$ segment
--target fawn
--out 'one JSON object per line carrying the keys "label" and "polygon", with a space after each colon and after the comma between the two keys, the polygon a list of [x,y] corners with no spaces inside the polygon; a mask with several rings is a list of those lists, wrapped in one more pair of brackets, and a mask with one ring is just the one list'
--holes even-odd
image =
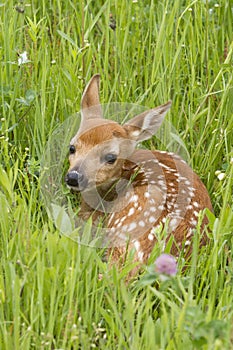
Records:
{"label": "fawn", "polygon": [[[69,160],[70,166],[65,178],[66,184],[75,191],[81,192],[82,198],[79,216],[85,220],[92,216],[95,222],[104,217],[104,221],[108,234],[108,239],[110,243],[109,254],[116,263],[123,259],[129,249],[134,249],[136,261],[145,263],[148,259],[153,248],[156,243],[156,232],[166,224],[167,234],[167,240],[173,234],[174,242],[171,250],[172,254],[177,254],[181,248],[191,251],[192,237],[198,222],[199,212],[207,208],[212,210],[211,202],[205,186],[184,160],[174,153],[136,149],[137,144],[152,137],[160,126],[171,105],[170,102],[145,112],[133,118],[123,125],[103,118],[99,97],[99,83],[100,77],[97,73],[91,79],[84,91],[81,103],[81,122],[78,132],[70,142],[69,151]],[[208,222],[207,217],[204,216],[201,227],[204,232],[204,227]],[[200,244],[205,244],[206,238],[204,234]]]}

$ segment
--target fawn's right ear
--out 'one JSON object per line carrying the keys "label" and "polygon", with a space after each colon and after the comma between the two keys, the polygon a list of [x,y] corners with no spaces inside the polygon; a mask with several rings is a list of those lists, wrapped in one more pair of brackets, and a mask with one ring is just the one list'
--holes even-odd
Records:
{"label": "fawn's right ear", "polygon": [[100,104],[99,93],[99,89],[100,75],[96,73],[91,79],[85,89],[82,97],[81,104],[82,121],[84,121],[88,119],[98,118],[102,118],[102,109]]}
{"label": "fawn's right ear", "polygon": [[129,122],[125,123],[123,127],[127,131],[129,138],[138,142],[146,140],[152,137],[156,132],[162,123],[165,116],[167,112],[171,106],[171,101],[170,101],[165,104],[157,107],[153,109],[146,111],[130,120]]}

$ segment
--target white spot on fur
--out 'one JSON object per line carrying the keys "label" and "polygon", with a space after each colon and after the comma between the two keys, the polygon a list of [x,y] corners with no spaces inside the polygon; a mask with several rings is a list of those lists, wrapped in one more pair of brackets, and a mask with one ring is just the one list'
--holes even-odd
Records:
{"label": "white spot on fur", "polygon": [[133,222],[129,224],[128,227],[128,231],[130,231],[134,230],[137,226],[135,222]]}
{"label": "white spot on fur", "polygon": [[159,163],[159,165],[166,169],[169,173],[173,171],[173,169],[162,163]]}
{"label": "white spot on fur", "polygon": [[179,180],[182,180],[182,182],[187,180],[187,178],[183,176],[180,175],[179,178]]}
{"label": "white spot on fur", "polygon": [[128,216],[131,216],[135,213],[135,209],[134,208],[130,208],[128,214]]}
{"label": "white spot on fur", "polygon": [[182,210],[180,209],[178,209],[173,212],[178,216],[182,213]]}
{"label": "white spot on fur", "polygon": [[197,224],[197,220],[193,220],[195,219],[191,220],[190,224],[193,226],[196,226]]}
{"label": "white spot on fur", "polygon": [[140,130],[136,130],[131,132],[131,136],[136,137],[138,137],[141,131]]}
{"label": "white spot on fur", "polygon": [[167,203],[167,207],[169,211],[170,210],[173,208],[173,204],[169,203]]}
{"label": "white spot on fur", "polygon": [[145,253],[141,251],[137,253],[138,257],[140,261],[143,261],[144,254]]}
{"label": "white spot on fur", "polygon": [[194,229],[190,228],[186,236],[188,238],[192,236],[194,231],[192,230]]}
{"label": "white spot on fur", "polygon": [[150,211],[152,212],[156,212],[156,207],[152,206],[151,208],[150,206]]}
{"label": "white spot on fur", "polygon": [[135,194],[131,197],[130,202],[137,202],[139,198],[138,195]]}
{"label": "white spot on fur", "polygon": [[126,217],[127,216],[123,216],[120,220],[120,222],[121,222],[125,221]]}
{"label": "white spot on fur", "polygon": [[148,238],[151,242],[152,241],[154,240],[154,236],[151,232],[148,236]]}
{"label": "white spot on fur", "polygon": [[172,218],[169,223],[169,225],[172,230],[176,229],[176,228],[178,224],[178,219],[176,218]]}
{"label": "white spot on fur", "polygon": [[113,219],[115,215],[115,213],[112,213],[109,218],[109,222],[110,224]]}
{"label": "white spot on fur", "polygon": [[137,252],[138,252],[141,246],[139,241],[137,240],[133,242],[135,248]]}
{"label": "white spot on fur", "polygon": [[150,224],[151,223],[154,223],[156,220],[152,215],[149,219]]}
{"label": "white spot on fur", "polygon": [[119,217],[117,220],[116,218],[116,222],[115,220],[114,225],[117,225],[119,223],[120,219]]}
{"label": "white spot on fur", "polygon": [[144,227],[145,227],[145,222],[142,220],[139,221],[139,226]]}

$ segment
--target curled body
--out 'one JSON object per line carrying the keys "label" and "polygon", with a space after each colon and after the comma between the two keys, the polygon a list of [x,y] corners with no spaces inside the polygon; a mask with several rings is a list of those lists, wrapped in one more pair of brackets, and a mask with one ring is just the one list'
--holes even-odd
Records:
{"label": "curled body", "polygon": [[[81,192],[82,201],[79,215],[85,220],[92,215],[94,223],[103,220],[106,229],[109,246],[108,252],[113,262],[119,262],[130,248],[135,249],[135,260],[146,263],[157,240],[156,235],[166,223],[168,241],[172,234],[175,240],[171,252],[176,255],[182,247],[190,253],[192,238],[199,219],[199,213],[206,208],[212,210],[211,202],[206,188],[198,176],[183,159],[173,153],[162,151],[141,150],[136,148],[138,143],[152,137],[158,129],[171,105],[170,101],[165,104],[142,113],[122,125],[114,121],[104,119],[99,98],[99,75],[94,75],[84,91],[81,104],[81,113],[82,117],[80,127],[77,133],[70,142],[70,154],[69,158],[70,166],[65,178],[67,185],[75,191]],[[204,216],[201,225],[203,231],[208,222],[207,217]],[[206,244],[206,237],[204,233],[200,244]]]}

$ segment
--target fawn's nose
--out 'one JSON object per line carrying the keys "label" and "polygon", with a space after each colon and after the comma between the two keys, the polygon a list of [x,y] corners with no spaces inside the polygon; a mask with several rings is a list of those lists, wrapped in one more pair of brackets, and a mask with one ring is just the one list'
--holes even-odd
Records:
{"label": "fawn's nose", "polygon": [[68,186],[75,187],[83,187],[85,181],[84,175],[76,170],[71,170],[71,171],[67,173],[65,177],[65,181]]}

